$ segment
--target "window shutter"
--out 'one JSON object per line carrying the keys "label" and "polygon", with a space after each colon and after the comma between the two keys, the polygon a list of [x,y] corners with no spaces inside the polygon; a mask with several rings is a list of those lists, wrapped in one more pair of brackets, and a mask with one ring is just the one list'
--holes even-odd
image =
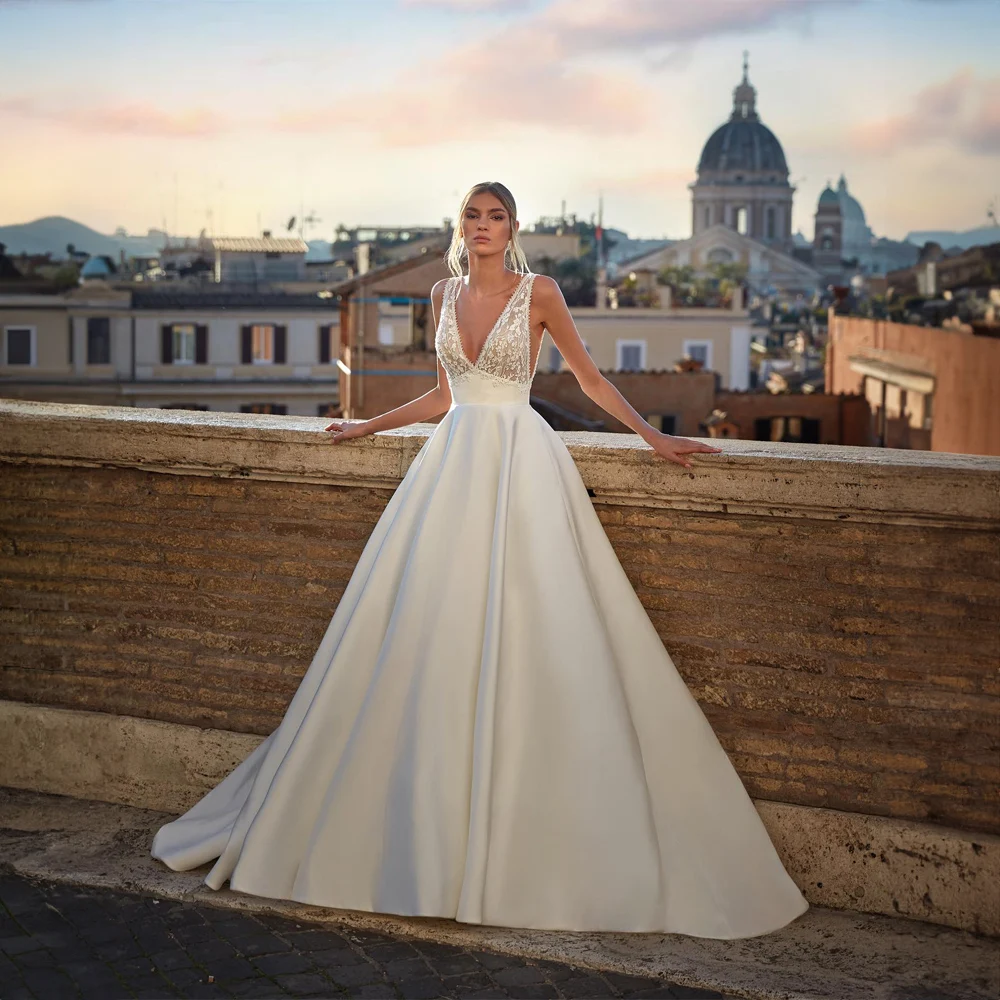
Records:
{"label": "window shutter", "polygon": [[330,361],[330,339],[331,325],[321,325],[319,328],[319,362],[327,365]]}
{"label": "window shutter", "polygon": [[197,325],[196,330],[195,359],[196,363],[201,364],[207,363],[207,349],[208,329],[208,325]]}
{"label": "window shutter", "polygon": [[251,342],[252,333],[251,326],[247,325],[241,327],[241,362],[244,364],[252,364],[252,340]]}
{"label": "window shutter", "polygon": [[284,326],[276,326],[274,329],[274,360],[276,364],[284,364],[286,360],[286,350],[287,328]]}
{"label": "window shutter", "polygon": [[165,324],[161,326],[161,362],[164,364],[173,364],[172,326]]}

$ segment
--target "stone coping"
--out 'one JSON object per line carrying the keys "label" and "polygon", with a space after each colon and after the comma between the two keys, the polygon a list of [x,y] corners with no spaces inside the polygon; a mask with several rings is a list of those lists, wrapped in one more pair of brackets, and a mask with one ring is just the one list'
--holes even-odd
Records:
{"label": "stone coping", "polygon": [[[691,471],[659,459],[636,435],[588,432],[559,432],[596,500],[606,503],[776,516],[962,526],[995,530],[1000,522],[1000,458],[908,450],[704,438],[724,450],[718,455],[694,456]],[[324,429],[328,418],[43,402],[0,398],[0,463],[128,467],[163,473],[280,480],[394,489],[434,425],[419,424],[332,446]]]}

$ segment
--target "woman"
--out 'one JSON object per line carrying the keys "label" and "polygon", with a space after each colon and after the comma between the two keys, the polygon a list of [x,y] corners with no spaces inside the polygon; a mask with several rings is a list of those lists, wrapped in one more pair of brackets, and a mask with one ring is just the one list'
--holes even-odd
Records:
{"label": "woman", "polygon": [[205,880],[208,885],[326,906],[537,929],[674,932],[713,938],[743,938],[775,930],[805,912],[807,903],[782,866],[741,780],[677,671],[618,562],[564,443],[528,404],[543,329],[547,329],[586,393],[668,460],[691,469],[690,455],[721,449],[660,433],[645,422],[592,364],[555,281],[527,272],[513,197],[504,186],[493,182],[475,185],[463,201],[448,258],[454,276],[433,288],[439,385],[419,398],[366,422],[329,424],[334,444],[446,413],[418,453],[372,532],[316,654],[278,729],[188,813],[158,831],[151,853],[179,871],[217,859]]}

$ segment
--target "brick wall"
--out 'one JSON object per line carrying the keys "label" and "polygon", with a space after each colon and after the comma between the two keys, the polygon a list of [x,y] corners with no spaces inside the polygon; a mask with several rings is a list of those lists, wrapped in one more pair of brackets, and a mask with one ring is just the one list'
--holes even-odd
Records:
{"label": "brick wall", "polygon": [[[602,503],[597,512],[665,644],[754,797],[924,820],[969,829],[1000,832],[997,786],[998,549],[996,532],[973,526],[880,523]],[[275,727],[316,647],[390,489],[151,472],[138,469],[24,464],[0,465],[0,698],[265,734]]]}

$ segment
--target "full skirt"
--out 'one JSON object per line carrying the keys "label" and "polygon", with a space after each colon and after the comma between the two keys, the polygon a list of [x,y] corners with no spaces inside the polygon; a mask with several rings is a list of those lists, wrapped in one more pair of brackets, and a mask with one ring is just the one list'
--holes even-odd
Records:
{"label": "full skirt", "polygon": [[326,906],[524,928],[594,931],[659,931],[730,940],[777,930],[809,907],[784,868],[739,777],[697,702],[678,673],[615,555],[564,442],[528,404],[454,405],[423,445],[375,526],[316,653],[279,726],[250,756],[184,815],[158,830],[151,853],[177,871],[216,861],[205,880],[209,886]]}

